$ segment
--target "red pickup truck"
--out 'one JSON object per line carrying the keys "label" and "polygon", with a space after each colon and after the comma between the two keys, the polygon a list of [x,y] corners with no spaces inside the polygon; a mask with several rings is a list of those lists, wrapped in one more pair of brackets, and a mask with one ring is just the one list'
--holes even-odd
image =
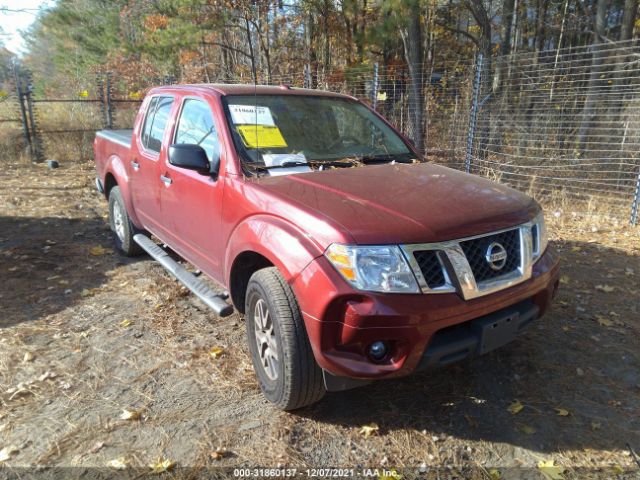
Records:
{"label": "red pickup truck", "polygon": [[[128,256],[147,251],[221,316],[237,311],[244,314],[248,344],[258,381],[265,396],[280,408],[290,410],[317,402],[328,391],[340,391],[379,379],[397,377],[482,354],[513,340],[528,323],[544,315],[559,285],[558,255],[548,246],[543,214],[537,202],[514,190],[488,180],[423,161],[413,145],[377,113],[355,98],[328,92],[282,87],[225,85],[183,85],[151,89],[140,108],[133,130],[98,131],[94,144],[98,188],[109,201],[110,222],[118,249]],[[151,239],[151,235],[227,290],[220,295]]]}

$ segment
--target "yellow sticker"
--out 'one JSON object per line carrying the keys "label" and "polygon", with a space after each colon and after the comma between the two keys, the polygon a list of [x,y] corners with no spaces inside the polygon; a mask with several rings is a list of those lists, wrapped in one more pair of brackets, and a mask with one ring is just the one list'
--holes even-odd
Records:
{"label": "yellow sticker", "polygon": [[242,138],[246,147],[253,148],[263,148],[286,147],[288,146],[280,131],[277,126],[253,125],[239,125],[236,127]]}

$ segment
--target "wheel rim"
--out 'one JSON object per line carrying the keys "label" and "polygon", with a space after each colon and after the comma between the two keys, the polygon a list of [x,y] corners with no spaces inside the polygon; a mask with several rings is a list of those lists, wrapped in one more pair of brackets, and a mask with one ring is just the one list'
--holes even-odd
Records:
{"label": "wheel rim", "polygon": [[270,380],[276,380],[278,376],[279,362],[276,337],[272,319],[266,303],[261,297],[256,303],[254,310],[254,326],[256,343],[258,348],[258,354],[264,371]]}
{"label": "wheel rim", "polygon": [[124,240],[125,229],[124,222],[124,216],[122,210],[122,208],[118,202],[115,202],[113,209],[114,225],[116,234],[121,242]]}

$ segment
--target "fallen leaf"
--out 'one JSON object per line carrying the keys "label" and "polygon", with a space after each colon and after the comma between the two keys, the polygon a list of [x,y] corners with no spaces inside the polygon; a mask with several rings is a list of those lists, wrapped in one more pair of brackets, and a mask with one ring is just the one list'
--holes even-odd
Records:
{"label": "fallen leaf", "polygon": [[538,468],[545,477],[550,480],[565,480],[562,474],[564,471],[564,467],[556,466],[553,460],[549,460],[547,461],[540,461],[538,464]]}
{"label": "fallen leaf", "polygon": [[597,430],[601,428],[601,424],[602,423],[593,421],[592,423],[591,421],[591,426],[590,424],[592,430]]}
{"label": "fallen leaf", "polygon": [[140,419],[141,415],[140,411],[124,409],[123,410],[119,418],[122,420],[136,420]]}
{"label": "fallen leaf", "polygon": [[212,347],[210,351],[209,350],[209,354],[213,359],[217,359],[221,357],[225,352],[223,348],[219,347]]}
{"label": "fallen leaf", "polygon": [[123,457],[119,457],[121,458],[111,460],[111,461],[107,462],[107,466],[118,470],[123,470],[127,468],[127,462],[125,458]]}
{"label": "fallen leaf", "polygon": [[50,371],[46,371],[46,372],[38,377],[39,382],[40,381],[43,381],[49,379],[53,379],[57,377],[58,375],[54,372]]}
{"label": "fallen leaf", "polygon": [[630,276],[636,275],[633,269],[629,267],[626,267],[625,271],[625,275]]}
{"label": "fallen leaf", "polygon": [[133,321],[129,319],[123,319],[119,324],[120,327],[125,328],[126,328],[132,325],[133,323]]}
{"label": "fallen leaf", "polygon": [[491,469],[487,472],[490,480],[499,480],[502,478],[501,475],[500,471],[494,468],[492,469]]}
{"label": "fallen leaf", "polygon": [[108,250],[101,246],[93,246],[89,251],[90,255],[94,256],[98,256],[106,254]]}
{"label": "fallen leaf", "polygon": [[18,448],[12,445],[8,446],[7,446],[0,450],[0,463],[4,462],[10,459],[10,458],[13,454],[18,452],[19,450]]}
{"label": "fallen leaf", "polygon": [[570,412],[566,409],[559,407],[554,408],[554,409],[557,413],[558,416],[569,416],[570,414]]}
{"label": "fallen leaf", "polygon": [[524,405],[519,401],[515,401],[511,404],[510,404],[508,408],[507,407],[508,412],[514,415],[520,412],[524,407]]}
{"label": "fallen leaf", "polygon": [[579,252],[583,249],[581,247],[577,246],[573,246],[571,249],[572,252]]}
{"label": "fallen leaf", "polygon": [[606,293],[610,293],[614,291],[615,289],[615,287],[608,285],[604,284],[606,285],[596,285],[595,289],[598,290],[602,291]]}
{"label": "fallen leaf", "polygon": [[151,468],[154,473],[162,473],[171,470],[175,466],[175,462],[161,457],[157,459],[156,463],[149,464],[149,468]]}
{"label": "fallen leaf", "polygon": [[569,278],[567,275],[562,275],[560,278],[560,283],[563,284],[568,284],[570,279]]}
{"label": "fallen leaf", "polygon": [[371,424],[362,426],[358,432],[366,438],[376,434],[379,430],[378,424],[372,423]]}
{"label": "fallen leaf", "polygon": [[528,435],[532,435],[532,434],[536,433],[537,430],[534,428],[528,425],[521,425],[520,428],[520,430],[524,433]]}
{"label": "fallen leaf", "polygon": [[210,453],[210,457],[214,460],[220,460],[223,458],[227,455],[227,450],[223,449],[220,448],[215,450]]}
{"label": "fallen leaf", "polygon": [[89,450],[89,453],[94,454],[98,452],[100,450],[105,446],[105,443],[101,441],[97,441]]}
{"label": "fallen leaf", "polygon": [[23,357],[23,363],[25,363],[33,361],[34,357],[34,355],[30,352],[25,352],[25,353]]}
{"label": "fallen leaf", "polygon": [[599,325],[605,327],[610,327],[614,325],[613,321],[601,315],[596,315],[596,319]]}

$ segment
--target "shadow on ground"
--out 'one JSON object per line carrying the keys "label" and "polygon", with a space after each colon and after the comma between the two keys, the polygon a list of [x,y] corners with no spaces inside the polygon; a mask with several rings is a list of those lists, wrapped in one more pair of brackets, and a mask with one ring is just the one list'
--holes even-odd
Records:
{"label": "shadow on ground", "polygon": [[[627,443],[640,451],[640,298],[637,279],[640,275],[640,258],[615,249],[605,248],[589,243],[565,242],[556,244],[561,253],[563,282],[553,308],[546,316],[530,326],[527,333],[510,345],[484,356],[445,369],[422,373],[403,379],[378,382],[352,391],[330,394],[320,403],[296,413],[313,420],[348,427],[357,427],[373,422],[379,425],[381,435],[390,430],[409,429],[465,439],[507,443],[539,451],[551,452],[570,449],[626,450]],[[514,415],[507,410],[516,399],[525,407]]]}
{"label": "shadow on ground", "polygon": [[133,261],[118,254],[113,247],[112,237],[106,222],[98,217],[81,219],[46,217],[42,218],[22,217],[0,217],[0,328],[5,328],[21,322],[28,322],[62,310],[74,304],[82,296],[104,284],[107,272],[118,265]]}

